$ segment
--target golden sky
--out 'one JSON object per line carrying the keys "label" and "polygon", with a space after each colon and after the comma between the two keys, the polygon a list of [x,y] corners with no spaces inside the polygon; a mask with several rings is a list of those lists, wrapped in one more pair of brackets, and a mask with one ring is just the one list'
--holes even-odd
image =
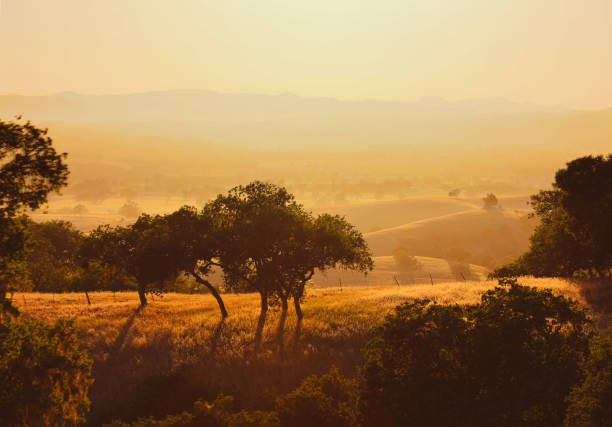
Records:
{"label": "golden sky", "polygon": [[277,0],[0,0],[0,92],[35,94],[69,91],[88,93],[120,93],[173,89],[206,89],[230,92],[283,93],[353,99],[415,100],[423,96],[441,96],[449,99],[496,97],[578,108],[612,107],[612,0]]}

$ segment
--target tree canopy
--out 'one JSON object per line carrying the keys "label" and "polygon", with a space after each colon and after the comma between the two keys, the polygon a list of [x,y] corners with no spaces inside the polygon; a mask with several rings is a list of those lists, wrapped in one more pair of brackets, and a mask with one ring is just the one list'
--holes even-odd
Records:
{"label": "tree canopy", "polygon": [[569,162],[566,167],[556,173],[552,190],[544,190],[531,197],[531,206],[541,221],[531,237],[529,250],[514,262],[495,271],[493,275],[497,277],[523,275],[572,277],[577,276],[608,278],[612,276],[612,222],[609,217],[612,210],[612,155],[606,156],[586,156]]}
{"label": "tree canopy", "polygon": [[50,192],[57,191],[67,184],[68,168],[64,161],[66,154],[58,154],[54,149],[52,139],[47,136],[47,130],[39,128],[28,122],[22,123],[19,116],[16,121],[0,121],[0,234],[1,238],[0,253],[0,310],[16,314],[16,310],[5,297],[10,280],[22,271],[20,263],[25,255],[28,237],[23,224],[17,217],[27,209],[34,210],[46,203]]}
{"label": "tree canopy", "polygon": [[366,350],[361,399],[366,425],[464,425],[468,426],[487,425],[558,425],[562,422],[567,405],[565,397],[579,378],[579,367],[588,350],[589,342],[593,334],[586,312],[573,300],[553,295],[551,291],[521,286],[514,280],[504,279],[497,288],[484,293],[479,304],[466,306],[437,304],[428,300],[417,300],[400,305],[378,329]]}

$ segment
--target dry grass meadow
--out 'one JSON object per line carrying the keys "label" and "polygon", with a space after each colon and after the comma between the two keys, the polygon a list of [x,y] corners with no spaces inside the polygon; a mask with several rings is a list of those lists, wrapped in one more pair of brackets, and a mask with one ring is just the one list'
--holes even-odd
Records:
{"label": "dry grass meadow", "polygon": [[[82,342],[94,362],[95,383],[90,391],[92,403],[89,424],[96,425],[115,419],[129,420],[142,415],[163,415],[188,409],[197,398],[213,399],[220,392],[234,395],[241,406],[249,408],[267,408],[272,406],[276,395],[294,389],[306,375],[325,372],[333,364],[345,375],[354,376],[361,359],[360,350],[367,341],[372,329],[397,305],[410,299],[427,297],[442,303],[471,303],[479,301],[481,293],[495,286],[496,281],[452,282],[428,285],[310,289],[303,305],[305,317],[301,325],[297,325],[295,315],[290,311],[284,330],[278,331],[279,310],[269,312],[262,350],[255,354],[253,350],[254,332],[259,311],[259,298],[257,294],[224,294],[230,316],[222,323],[215,300],[209,295],[167,294],[161,298],[155,297],[145,309],[139,311],[137,293],[90,293],[92,304],[88,306],[84,294],[44,294],[36,293],[14,294],[14,300],[25,316],[50,321],[60,317],[73,317],[77,319]],[[578,286],[563,280],[523,278],[520,283],[550,289],[583,302]]]}

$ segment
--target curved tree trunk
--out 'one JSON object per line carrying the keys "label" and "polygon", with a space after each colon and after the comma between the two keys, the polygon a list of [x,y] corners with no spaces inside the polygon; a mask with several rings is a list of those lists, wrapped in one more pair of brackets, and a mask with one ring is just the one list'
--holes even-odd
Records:
{"label": "curved tree trunk", "polygon": [[140,301],[141,307],[144,307],[148,304],[145,292],[145,285],[139,283],[138,288],[138,293]]}
{"label": "curved tree trunk", "polygon": [[207,287],[216,300],[219,306],[222,316],[222,318],[227,318],[228,314],[223,301],[220,295],[216,289],[211,283],[204,279],[196,273],[190,273],[195,279],[195,281]]}
{"label": "curved tree trunk", "polygon": [[260,292],[261,302],[260,315],[258,321],[255,337],[255,346],[257,350],[260,345],[261,341],[267,313],[268,309],[268,305],[267,294]]}
{"label": "curved tree trunk", "polygon": [[91,305],[90,296],[89,298],[88,292],[89,291],[85,290],[85,294],[87,301],[88,305]]}

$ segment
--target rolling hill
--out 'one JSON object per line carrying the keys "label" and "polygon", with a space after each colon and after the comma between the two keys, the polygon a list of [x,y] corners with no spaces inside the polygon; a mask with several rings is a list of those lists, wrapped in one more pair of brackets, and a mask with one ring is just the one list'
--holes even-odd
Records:
{"label": "rolling hill", "polygon": [[[466,260],[490,267],[511,260],[525,251],[528,247],[528,239],[536,224],[536,220],[528,218],[524,212],[493,208],[495,209],[472,209],[417,221],[365,234],[368,244],[376,256],[390,256],[400,244],[414,255],[447,258],[450,249],[459,249],[466,254]],[[482,259],[487,261],[474,262]]]}
{"label": "rolling hill", "polygon": [[374,257],[375,269],[366,275],[359,273],[338,269],[314,275],[312,282],[316,287],[363,286],[386,286],[396,284],[400,286],[407,285],[439,283],[466,279],[470,281],[481,281],[486,279],[489,271],[486,267],[476,265],[451,262],[438,258],[418,256],[416,257],[420,265],[420,270],[413,273],[402,272],[397,268],[393,256]]}

